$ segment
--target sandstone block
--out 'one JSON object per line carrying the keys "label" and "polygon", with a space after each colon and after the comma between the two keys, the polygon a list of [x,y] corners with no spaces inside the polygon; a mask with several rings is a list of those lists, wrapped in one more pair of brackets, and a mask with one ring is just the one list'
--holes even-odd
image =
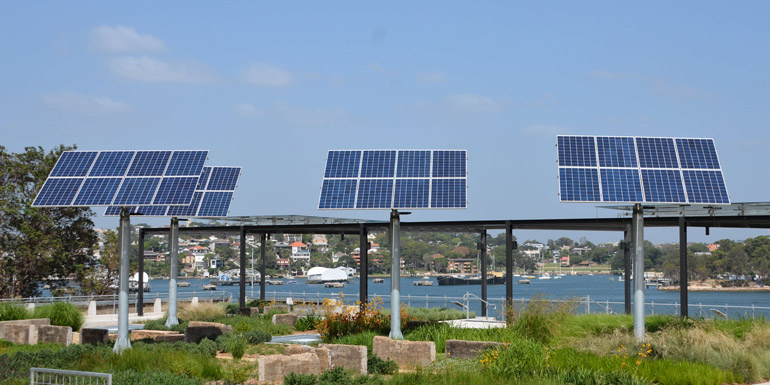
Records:
{"label": "sandstone block", "polygon": [[448,357],[464,359],[474,359],[482,352],[486,350],[506,346],[506,343],[483,341],[448,340],[446,342],[446,352]]}
{"label": "sandstone block", "polygon": [[272,318],[273,325],[285,325],[294,326],[298,319],[298,315],[294,314],[274,314]]}
{"label": "sandstone block", "polygon": [[332,367],[342,367],[355,373],[365,374],[368,372],[367,363],[367,350],[366,346],[358,345],[328,344],[320,344],[318,349],[325,348],[331,352],[332,363]]}
{"label": "sandstone block", "polygon": [[436,360],[436,352],[435,343],[431,341],[415,341],[395,340],[385,337],[379,336],[375,336],[373,342],[373,353],[384,360],[392,360],[396,362],[400,368],[415,368],[425,366]]}
{"label": "sandstone block", "polygon": [[286,346],[284,351],[286,356],[287,355],[291,355],[307,353],[313,352],[315,350],[311,347],[306,345],[296,344],[290,344]]}
{"label": "sandstone block", "polygon": [[214,340],[220,335],[232,332],[232,326],[222,324],[220,323],[206,322],[190,321],[185,329],[185,342],[192,343],[199,343],[204,338],[208,338]]}
{"label": "sandstone block", "polygon": [[174,334],[178,334],[177,332],[173,331],[149,330],[131,330],[129,337],[130,341],[135,341],[145,339],[150,339],[156,342],[158,337],[168,335]]}
{"label": "sandstone block", "polygon": [[101,344],[109,344],[109,336],[108,329],[96,328],[82,328],[80,332],[80,344],[90,344],[94,345]]}
{"label": "sandstone block", "polygon": [[184,342],[185,340],[185,335],[183,334],[176,333],[174,334],[170,334],[157,336],[155,339],[156,342],[170,342],[168,343]]}
{"label": "sandstone block", "polygon": [[44,325],[38,327],[38,343],[55,343],[67,346],[73,343],[73,332],[71,327],[67,326],[58,326]]}
{"label": "sandstone block", "polygon": [[16,345],[33,345],[37,344],[37,338],[38,326],[27,324],[9,324],[5,326],[5,334],[4,339]]}
{"label": "sandstone block", "polygon": [[22,324],[27,325],[32,325],[39,326],[50,325],[50,319],[46,318],[41,318],[39,319],[16,320],[8,321],[0,321],[0,339],[5,339],[5,329],[6,325]]}
{"label": "sandstone block", "polygon": [[292,373],[321,375],[321,366],[318,357],[315,353],[304,353],[287,356],[285,355],[271,355],[258,357],[259,382],[282,382],[285,375]]}
{"label": "sandstone block", "polygon": [[326,348],[321,347],[314,349],[314,351],[319,360],[319,363],[321,372],[328,370],[333,368],[332,356],[330,350]]}

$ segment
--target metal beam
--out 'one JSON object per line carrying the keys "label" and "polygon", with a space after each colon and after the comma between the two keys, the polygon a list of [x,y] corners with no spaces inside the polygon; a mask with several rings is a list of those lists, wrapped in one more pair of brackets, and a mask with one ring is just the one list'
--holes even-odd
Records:
{"label": "metal beam", "polygon": [[487,314],[487,301],[488,288],[487,277],[487,258],[486,254],[487,238],[487,233],[485,229],[480,232],[479,255],[480,262],[481,268],[481,297],[482,301],[481,306],[481,316],[486,318]]}
{"label": "metal beam", "polygon": [[261,241],[260,250],[261,254],[260,261],[260,299],[264,301],[266,297],[265,298],[266,286],[266,250],[267,234],[262,232],[261,237]]}
{"label": "metal beam", "polygon": [[[144,263],[144,232],[140,228],[138,238],[138,252],[139,256],[138,261],[138,269],[139,287],[142,287],[143,283]],[[138,316],[143,316],[143,305],[144,297],[143,290],[139,290],[137,294],[137,302],[136,311]]]}
{"label": "metal beam", "polygon": [[506,287],[506,306],[513,306],[513,241],[512,226],[510,221],[506,221],[505,239],[506,245],[506,255],[505,259],[506,263],[506,277],[505,281]]}
{"label": "metal beam", "polygon": [[645,314],[644,291],[644,238],[643,234],[644,224],[643,212],[641,204],[636,204],[634,209],[631,227],[633,248],[634,276],[634,336],[638,341],[643,342],[645,338]]}
{"label": "metal beam", "polygon": [[359,270],[360,282],[360,288],[359,299],[363,310],[366,306],[368,301],[368,251],[369,247],[368,236],[368,231],[365,224],[360,224],[360,255],[359,262],[360,266]]}
{"label": "metal beam", "polygon": [[239,309],[245,309],[246,307],[246,240],[246,234],[245,230],[241,225],[240,233],[239,256],[240,265],[239,280]]}
{"label": "metal beam", "polygon": [[171,327],[179,324],[177,316],[177,286],[178,264],[178,239],[179,221],[177,217],[172,217],[170,225],[169,238],[170,252],[169,257],[170,261],[169,282],[169,292],[168,315],[166,326]]}
{"label": "metal beam", "polygon": [[119,235],[119,263],[120,267],[119,274],[118,332],[118,335],[113,350],[114,352],[119,353],[132,347],[129,338],[128,322],[129,316],[129,305],[128,284],[130,264],[130,257],[131,235],[129,209],[125,207],[121,209]]}
{"label": "metal beam", "polygon": [[681,309],[680,313],[681,317],[686,318],[688,317],[688,266],[687,243],[687,223],[685,217],[680,217],[679,220],[680,256],[680,277],[679,281],[680,287],[680,293]]}
{"label": "metal beam", "polygon": [[624,232],[624,245],[623,249],[624,271],[624,296],[625,314],[631,314],[631,278],[632,274],[631,251],[631,227],[629,224]]}
{"label": "metal beam", "polygon": [[392,339],[404,339],[401,331],[400,310],[400,218],[397,210],[392,210],[390,218],[391,222],[391,295],[390,299],[391,305],[391,321],[389,337]]}

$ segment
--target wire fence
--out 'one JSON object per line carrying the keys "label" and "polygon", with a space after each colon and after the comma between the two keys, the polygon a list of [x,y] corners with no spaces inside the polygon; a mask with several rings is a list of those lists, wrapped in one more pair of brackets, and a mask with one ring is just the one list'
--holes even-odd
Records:
{"label": "wire fence", "polygon": [[112,385],[112,375],[107,373],[100,373],[76,371],[63,370],[39,368],[30,368],[30,385]]}
{"label": "wire fence", "polygon": [[[12,303],[42,305],[58,302],[68,302],[76,306],[83,307],[87,307],[93,301],[99,307],[112,306],[114,313],[117,313],[117,308],[119,300],[119,294],[111,294],[107,295],[100,295],[78,296],[72,295],[53,297],[49,296],[18,298],[0,298],[0,303]],[[190,292],[182,292],[177,294],[177,302],[191,302],[193,298],[197,297],[199,301],[222,302],[230,302],[233,296],[232,293],[221,291],[194,291]],[[157,297],[164,303],[168,303],[168,294],[155,293],[154,295],[143,295],[143,304],[152,304]],[[129,303],[135,306],[139,303],[138,295],[132,293],[129,297]]]}

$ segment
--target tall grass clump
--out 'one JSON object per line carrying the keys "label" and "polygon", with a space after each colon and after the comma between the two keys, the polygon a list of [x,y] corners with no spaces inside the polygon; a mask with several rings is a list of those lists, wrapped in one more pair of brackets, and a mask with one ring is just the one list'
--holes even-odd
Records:
{"label": "tall grass clump", "polygon": [[23,304],[9,303],[0,303],[0,321],[22,320],[30,318],[32,314],[26,308]]}
{"label": "tall grass clump", "polygon": [[232,326],[234,332],[241,332],[262,331],[271,335],[283,335],[290,334],[293,330],[292,326],[284,325],[275,325],[272,323],[272,319],[266,316],[256,316],[252,317],[239,315],[239,316],[220,317],[212,321]]}
{"label": "tall grass clump", "polygon": [[373,331],[364,331],[364,332],[353,334],[348,335],[333,339],[329,343],[336,344],[353,345],[357,345],[366,346],[368,351],[369,355],[372,355],[373,349],[373,338],[379,334]]}
{"label": "tall grass clump", "polygon": [[445,352],[446,340],[451,339],[477,341],[486,341],[511,342],[520,337],[516,331],[510,328],[467,329],[453,327],[444,323],[438,324],[424,325],[411,330],[405,333],[405,339],[413,341],[433,341],[436,345],[436,349],[438,353]]}
{"label": "tall grass clump", "polygon": [[[431,322],[447,320],[461,319],[466,318],[466,312],[457,309],[441,308],[423,308],[407,307],[406,310],[410,317],[411,317],[416,321],[422,321]],[[389,309],[383,309],[383,315],[388,316],[391,314]],[[470,317],[473,318],[477,315],[475,312],[471,310]]]}
{"label": "tall grass clump", "polygon": [[539,342],[546,343],[550,341],[554,335],[558,333],[558,330],[565,319],[574,314],[577,306],[577,302],[573,300],[561,301],[551,301],[540,295],[535,295],[525,304],[517,305],[512,305],[506,312],[513,322],[512,329],[519,333],[523,337],[532,339]]}
{"label": "tall grass clump", "polygon": [[225,307],[219,304],[202,302],[195,306],[185,306],[180,308],[178,314],[179,318],[189,321],[194,321],[213,322],[220,318],[226,317],[226,312]]}
{"label": "tall grass clump", "polygon": [[85,317],[80,310],[70,303],[66,302],[54,302],[54,303],[42,306],[35,309],[33,315],[34,318],[46,318],[50,319],[51,325],[63,326],[67,326],[71,327],[73,332],[79,331],[85,321]]}

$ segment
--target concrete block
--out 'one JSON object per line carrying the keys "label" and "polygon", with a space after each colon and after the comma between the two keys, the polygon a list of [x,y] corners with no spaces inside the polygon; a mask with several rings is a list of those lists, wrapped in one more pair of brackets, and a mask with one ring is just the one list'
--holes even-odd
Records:
{"label": "concrete block", "polygon": [[396,362],[400,368],[412,369],[425,366],[436,360],[436,349],[434,341],[416,341],[394,340],[387,337],[375,336],[373,342],[373,354],[384,360],[392,360]]}
{"label": "concrete block", "polygon": [[87,313],[88,316],[95,316],[97,315],[97,311],[96,302],[94,301],[89,301],[89,303]]}
{"label": "concrete block", "polygon": [[285,375],[292,373],[321,375],[321,366],[318,356],[314,353],[303,353],[289,356],[281,355],[274,355],[262,356],[258,358],[259,382],[282,382]]}
{"label": "concrete block", "polygon": [[33,345],[37,344],[38,332],[38,326],[27,324],[9,324],[5,326],[5,333],[4,338],[5,340],[17,345]]}
{"label": "concrete block", "polygon": [[80,344],[89,344],[93,345],[102,344],[109,344],[109,336],[108,329],[94,328],[82,328],[80,331]]}
{"label": "concrete block", "polygon": [[275,325],[288,325],[293,327],[296,323],[298,319],[298,315],[294,314],[274,314],[272,318],[272,323]]}
{"label": "concrete block", "polygon": [[36,306],[34,302],[29,302],[31,303],[27,303],[26,306],[27,310],[31,312],[34,312]]}
{"label": "concrete block", "polygon": [[479,341],[451,340],[446,340],[446,349],[447,357],[465,359],[472,359],[477,358],[479,354],[486,350],[506,346],[506,344],[501,342]]}
{"label": "concrete block", "polygon": [[153,312],[156,313],[161,313],[162,311],[162,303],[161,298],[155,298],[153,308]]}
{"label": "concrete block", "polygon": [[185,342],[192,343],[199,343],[204,338],[208,338],[214,340],[220,335],[232,332],[232,326],[222,324],[220,323],[206,322],[190,321],[185,330]]}
{"label": "concrete block", "polygon": [[38,327],[38,334],[37,343],[55,343],[67,346],[73,343],[73,332],[71,327],[67,326],[57,326],[46,325]]}
{"label": "concrete block", "polygon": [[198,306],[199,302],[199,298],[197,297],[193,297],[191,301],[190,307],[194,307]]}
{"label": "concrete block", "polygon": [[356,373],[364,374],[368,373],[367,360],[368,356],[366,346],[360,345],[328,344],[320,344],[319,349],[324,348],[329,350],[331,354],[332,364],[332,368],[337,367],[341,367]]}
{"label": "concrete block", "polygon": [[135,341],[145,339],[150,339],[156,342],[158,337],[167,335],[180,334],[174,331],[149,330],[131,330],[129,337],[130,341]]}
{"label": "concrete block", "polygon": [[314,349],[314,351],[319,360],[320,368],[321,372],[328,370],[333,368],[332,355],[330,350],[326,348],[321,347]]}
{"label": "concrete block", "polygon": [[0,321],[0,339],[5,339],[5,329],[6,325],[22,324],[23,325],[32,325],[39,326],[50,325],[50,319],[44,318],[38,319],[17,320],[7,321]]}
{"label": "concrete block", "polygon": [[170,342],[168,343],[184,342],[185,340],[185,335],[183,334],[175,333],[173,334],[161,335],[156,337],[155,340],[157,342]]}

